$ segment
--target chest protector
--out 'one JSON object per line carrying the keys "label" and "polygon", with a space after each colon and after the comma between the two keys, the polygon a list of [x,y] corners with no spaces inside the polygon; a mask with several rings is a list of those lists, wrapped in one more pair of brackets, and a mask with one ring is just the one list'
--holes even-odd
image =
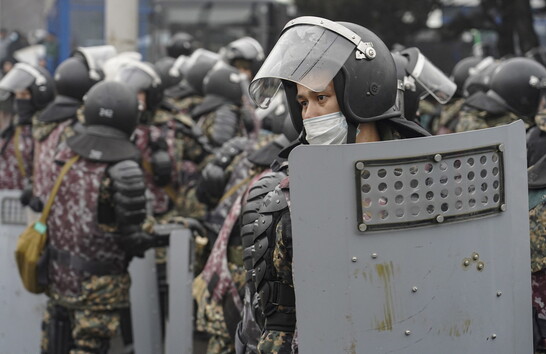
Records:
{"label": "chest protector", "polygon": [[[174,130],[152,125],[139,125],[134,132],[135,140],[135,144],[141,153],[143,163],[146,186],[154,196],[152,206],[155,215],[160,215],[166,213],[170,209],[173,202],[168,192],[169,187],[177,184],[178,178],[177,169],[174,168],[176,160],[175,157],[175,136]],[[162,146],[162,150],[170,161],[170,168],[159,171],[155,171],[152,162],[152,156],[156,150],[151,147],[160,140],[163,140],[166,146]],[[166,179],[171,182],[166,185],[157,185],[158,178],[165,180]],[[162,174],[164,176],[157,176],[156,173]]]}
{"label": "chest protector", "polygon": [[34,144],[32,137],[32,129],[30,125],[17,125],[10,131],[5,130],[0,139],[0,147],[1,149],[0,164],[0,189],[23,189],[25,185],[25,181],[29,180],[32,174],[32,164]]}
{"label": "chest protector", "polygon": [[[104,232],[99,228],[98,219],[98,206],[100,187],[106,171],[108,164],[103,162],[95,162],[81,158],[72,167],[64,178],[54,202],[47,223],[50,246],[65,258],[75,259],[80,263],[98,263],[109,264],[109,274],[119,274],[126,271],[126,254],[118,245],[114,234]],[[76,297],[82,293],[81,282],[89,278],[90,274],[78,268],[76,264],[72,265],[55,258],[51,260],[49,271],[50,291],[65,297]],[[57,160],[65,161],[74,155],[70,149],[63,149],[57,156]]]}
{"label": "chest protector", "polygon": [[37,155],[35,159],[33,174],[33,194],[45,202],[50,191],[55,182],[57,169],[54,161],[56,153],[61,142],[61,138],[65,129],[72,124],[73,120],[67,120],[57,125],[46,138],[41,141],[36,141],[35,151]]}

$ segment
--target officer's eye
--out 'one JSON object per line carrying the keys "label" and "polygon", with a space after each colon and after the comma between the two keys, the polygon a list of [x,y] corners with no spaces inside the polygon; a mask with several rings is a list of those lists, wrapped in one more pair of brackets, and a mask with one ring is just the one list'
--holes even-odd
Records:
{"label": "officer's eye", "polygon": [[317,98],[318,101],[322,101],[326,100],[327,96],[325,95],[318,95]]}
{"label": "officer's eye", "polygon": [[300,105],[300,106],[304,107],[307,106],[308,102],[306,101],[301,100],[299,101],[298,101]]}

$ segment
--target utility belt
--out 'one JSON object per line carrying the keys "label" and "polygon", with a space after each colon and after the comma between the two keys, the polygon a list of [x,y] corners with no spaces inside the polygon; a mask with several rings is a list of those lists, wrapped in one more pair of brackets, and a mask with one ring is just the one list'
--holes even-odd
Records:
{"label": "utility belt", "polygon": [[49,260],[56,262],[62,266],[67,267],[80,272],[85,272],[94,275],[100,276],[121,274],[126,272],[126,267],[120,268],[118,264],[113,262],[105,262],[89,260],[86,260],[81,257],[66,251],[55,248],[50,245],[48,246]]}
{"label": "utility belt", "polygon": [[264,314],[266,318],[265,323],[265,329],[269,330],[291,332],[295,332],[296,318],[295,310],[291,313],[281,312],[277,309],[281,307],[285,309],[295,309],[295,295],[293,287],[287,285],[278,281],[268,281],[260,291],[261,302],[264,304]]}

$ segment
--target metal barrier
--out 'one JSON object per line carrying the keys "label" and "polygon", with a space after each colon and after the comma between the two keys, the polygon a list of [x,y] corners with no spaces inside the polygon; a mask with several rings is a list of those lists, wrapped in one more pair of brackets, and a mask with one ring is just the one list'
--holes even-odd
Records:
{"label": "metal barrier", "polygon": [[44,295],[35,295],[28,292],[22,286],[15,261],[14,252],[18,237],[26,225],[26,214],[19,201],[20,190],[0,190],[0,353],[35,353],[39,352],[41,332],[41,322],[47,299]]}

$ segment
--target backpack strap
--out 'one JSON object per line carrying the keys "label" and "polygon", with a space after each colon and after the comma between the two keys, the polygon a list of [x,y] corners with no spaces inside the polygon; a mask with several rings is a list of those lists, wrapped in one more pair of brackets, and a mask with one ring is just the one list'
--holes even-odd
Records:
{"label": "backpack strap", "polygon": [[17,126],[15,127],[14,140],[14,150],[17,161],[17,164],[20,172],[23,178],[26,178],[27,176],[25,169],[24,163],[21,150],[20,151],[19,145],[22,127],[21,126]]}

